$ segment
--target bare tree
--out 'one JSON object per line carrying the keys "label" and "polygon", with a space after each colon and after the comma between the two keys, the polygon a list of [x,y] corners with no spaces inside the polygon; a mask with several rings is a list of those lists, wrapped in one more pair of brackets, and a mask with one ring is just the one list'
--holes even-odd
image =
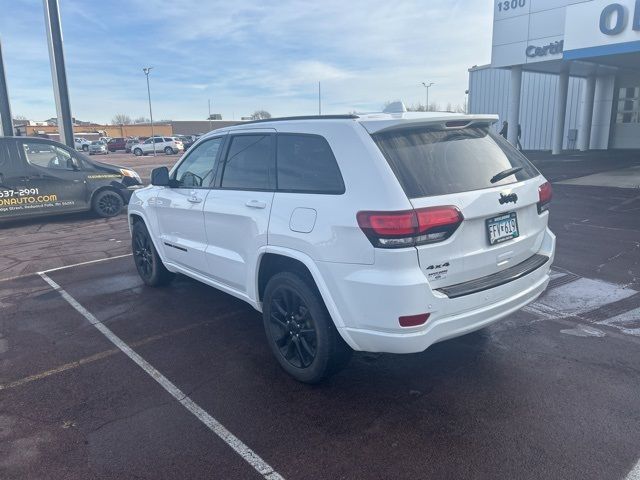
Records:
{"label": "bare tree", "polygon": [[125,114],[120,113],[115,115],[112,119],[112,124],[115,125],[131,124],[132,122],[131,117]]}
{"label": "bare tree", "polygon": [[272,118],[271,114],[267,111],[263,110],[257,110],[249,117],[253,120],[268,119]]}
{"label": "bare tree", "polygon": [[436,102],[432,102],[427,106],[429,107],[424,107],[426,106],[422,104],[412,105],[408,107],[407,106],[407,111],[421,112],[430,111],[437,111],[439,110],[439,106]]}
{"label": "bare tree", "polygon": [[150,119],[143,116],[140,117],[138,117],[132,121],[134,122],[132,123],[137,124],[146,123],[150,123]]}
{"label": "bare tree", "polygon": [[13,118],[13,120],[17,120],[22,121],[28,120],[28,118],[26,116],[22,115],[14,115]]}

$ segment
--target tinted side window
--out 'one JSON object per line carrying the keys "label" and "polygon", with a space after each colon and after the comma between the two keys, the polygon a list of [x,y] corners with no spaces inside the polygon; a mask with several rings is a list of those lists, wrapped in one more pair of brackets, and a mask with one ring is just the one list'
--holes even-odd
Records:
{"label": "tinted side window", "polygon": [[312,192],[321,193],[340,194],[345,192],[343,180],[335,158],[329,144],[323,137],[314,135],[279,134],[277,141],[277,182],[278,190],[285,191]]}
{"label": "tinted side window", "polygon": [[221,186],[225,188],[231,188],[255,190],[270,190],[275,188],[275,165],[273,151],[273,135],[263,134],[241,135],[232,137],[230,146],[227,154]]}
{"label": "tinted side window", "polygon": [[38,142],[23,142],[23,146],[27,160],[30,164],[46,168],[62,170],[76,170],[78,166],[71,154],[67,151],[54,145]]}
{"label": "tinted side window", "polygon": [[189,154],[185,159],[178,167],[175,173],[175,179],[178,183],[179,187],[187,188],[194,187],[207,187],[211,184],[215,171],[215,164],[218,152],[222,144],[223,137],[206,141],[199,145],[193,150]]}

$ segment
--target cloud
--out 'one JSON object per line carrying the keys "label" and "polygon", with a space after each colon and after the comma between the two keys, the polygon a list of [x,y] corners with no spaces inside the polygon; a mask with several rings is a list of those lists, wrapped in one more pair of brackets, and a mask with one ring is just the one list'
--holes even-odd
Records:
{"label": "cloud", "polygon": [[[462,103],[467,85],[467,67],[489,61],[492,10],[489,2],[439,0],[366,0],[309,2],[297,0],[243,0],[239,2],[187,0],[111,0],[108,9],[92,10],[81,0],[66,0],[61,6],[70,92],[75,117],[107,122],[119,110],[133,116],[146,115],[146,86],[142,66],[155,66],[150,78],[155,116],[174,119],[206,118],[208,100],[212,98],[214,109],[226,118],[239,117],[262,107],[275,115],[309,114],[317,112],[317,81],[322,82],[324,113],[379,109],[385,101],[399,98],[410,104],[425,101],[421,81],[435,82],[429,97],[442,105]],[[0,18],[14,112],[45,119],[54,114],[41,2],[26,1],[9,3],[10,14]]]}

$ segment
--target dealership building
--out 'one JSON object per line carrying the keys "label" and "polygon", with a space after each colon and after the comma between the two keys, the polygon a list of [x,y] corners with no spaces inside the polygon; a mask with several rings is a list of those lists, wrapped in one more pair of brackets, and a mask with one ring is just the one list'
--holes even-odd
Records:
{"label": "dealership building", "polygon": [[522,148],[529,150],[549,150],[558,154],[564,149],[593,150],[616,149],[640,149],[640,0],[494,0],[494,15],[491,65],[475,66],[469,70],[469,112],[474,113],[497,113],[501,120],[493,127],[500,130],[503,120],[508,122],[508,139],[515,145],[520,124]]}

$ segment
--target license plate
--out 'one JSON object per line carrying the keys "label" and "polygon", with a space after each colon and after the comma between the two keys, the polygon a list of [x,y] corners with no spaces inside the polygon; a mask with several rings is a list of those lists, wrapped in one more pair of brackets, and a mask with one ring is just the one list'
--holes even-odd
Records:
{"label": "license plate", "polygon": [[513,239],[518,237],[519,235],[517,219],[517,214],[514,212],[510,212],[496,217],[490,218],[486,220],[487,233],[490,245],[492,245]]}

